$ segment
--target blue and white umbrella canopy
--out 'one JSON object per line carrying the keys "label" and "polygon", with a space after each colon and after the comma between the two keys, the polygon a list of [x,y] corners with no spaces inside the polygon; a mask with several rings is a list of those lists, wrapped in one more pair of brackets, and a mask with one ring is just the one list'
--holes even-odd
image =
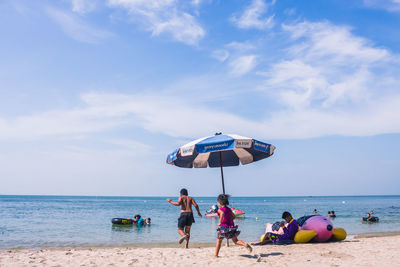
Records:
{"label": "blue and white umbrella canopy", "polygon": [[250,138],[232,134],[225,135],[218,132],[215,136],[210,136],[198,139],[187,144],[177,149],[167,156],[167,163],[176,166],[186,168],[192,168],[221,167],[221,173],[223,193],[225,193],[223,171],[223,167],[234,166],[238,166],[240,162],[243,166],[244,165],[267,158],[273,154],[275,149],[273,145],[269,144]]}
{"label": "blue and white umbrella canopy", "polygon": [[[167,156],[167,163],[180,167],[187,168],[225,167],[232,166],[238,166],[240,163],[244,165],[261,160],[273,155],[275,147],[272,145],[250,138],[232,134],[217,134],[214,136],[204,137],[191,142],[177,149]],[[221,156],[222,158],[222,165],[221,162]]]}

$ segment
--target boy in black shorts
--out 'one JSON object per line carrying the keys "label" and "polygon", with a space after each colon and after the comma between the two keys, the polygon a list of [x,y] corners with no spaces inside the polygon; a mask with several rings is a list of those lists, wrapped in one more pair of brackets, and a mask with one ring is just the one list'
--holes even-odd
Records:
{"label": "boy in black shorts", "polygon": [[173,202],[170,198],[166,201],[176,206],[181,206],[181,214],[178,220],[178,233],[181,235],[181,239],[179,241],[180,245],[185,240],[185,248],[188,248],[189,244],[190,234],[190,229],[193,222],[195,222],[192,209],[192,204],[196,209],[199,217],[203,217],[200,212],[199,207],[192,196],[188,196],[188,192],[187,189],[181,189],[179,198],[177,202]]}

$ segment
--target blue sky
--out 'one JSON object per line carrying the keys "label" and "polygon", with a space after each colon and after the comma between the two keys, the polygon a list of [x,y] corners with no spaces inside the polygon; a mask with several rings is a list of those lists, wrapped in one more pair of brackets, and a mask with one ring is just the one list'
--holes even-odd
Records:
{"label": "blue sky", "polygon": [[183,185],[195,195],[213,196],[221,191],[219,169],[181,169],[165,164],[166,155],[178,147],[194,139],[219,132],[240,134],[274,144],[277,148],[273,157],[253,164],[225,169],[227,191],[233,195],[310,195],[397,194],[400,187],[400,75],[400,2],[396,0],[313,1],[215,0],[59,0],[5,0],[0,3],[0,168],[0,194],[139,195],[175,195]]}

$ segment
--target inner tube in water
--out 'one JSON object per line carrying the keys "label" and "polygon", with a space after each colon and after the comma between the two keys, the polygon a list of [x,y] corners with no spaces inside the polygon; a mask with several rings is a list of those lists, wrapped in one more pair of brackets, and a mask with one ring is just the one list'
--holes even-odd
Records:
{"label": "inner tube in water", "polygon": [[368,219],[364,217],[363,216],[363,221],[368,222],[379,222],[379,218],[374,216],[373,216]]}
{"label": "inner tube in water", "polygon": [[121,218],[114,218],[111,220],[112,224],[123,225],[132,225],[134,223],[133,219]]}

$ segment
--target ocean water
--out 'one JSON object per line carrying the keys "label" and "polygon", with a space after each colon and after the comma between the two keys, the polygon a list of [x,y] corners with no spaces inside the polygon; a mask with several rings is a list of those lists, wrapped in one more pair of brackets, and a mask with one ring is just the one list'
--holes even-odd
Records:
{"label": "ocean water", "polygon": [[[179,208],[166,202],[164,197],[91,197],[69,196],[0,196],[0,248],[28,248],[74,246],[125,246],[147,243],[161,243],[176,242],[179,237],[176,231]],[[349,234],[400,231],[400,196],[336,196],[334,197],[231,197],[231,205],[246,212],[246,217],[236,221],[241,231],[240,238],[246,241],[258,240],[260,235],[264,233],[266,222],[280,221],[282,212],[287,210],[292,213],[295,218],[311,214],[315,208],[322,215],[327,215],[328,210],[334,210],[338,217],[332,220],[334,227],[344,227]],[[217,219],[199,218],[195,212],[195,222],[192,227],[192,242],[215,242],[216,238]],[[139,228],[135,226],[113,226],[110,221],[114,217],[132,217],[136,214],[140,214],[144,217],[151,217],[153,224],[149,227]],[[195,197],[203,214],[212,205],[216,203],[215,197]],[[363,215],[373,209],[376,216],[380,217],[380,222],[375,224],[362,223],[360,219]],[[178,197],[170,197],[176,201]]]}

